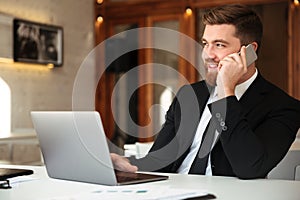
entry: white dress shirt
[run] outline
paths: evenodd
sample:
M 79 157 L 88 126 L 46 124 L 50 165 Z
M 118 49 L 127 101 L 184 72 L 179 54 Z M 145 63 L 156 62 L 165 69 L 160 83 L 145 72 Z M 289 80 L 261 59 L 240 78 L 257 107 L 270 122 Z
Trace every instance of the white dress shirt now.
M 213 102 L 218 100 L 217 92 L 217 88 L 215 87 L 213 92 L 211 92 L 209 99 L 206 105 L 202 115 L 195 134 L 193 142 L 190 148 L 190 151 L 178 169 L 177 172 L 181 174 L 188 174 L 188 173 L 200 147 L 204 132 L 210 120 L 211 116 L 211 114 L 209 110 L 207 105 Z M 235 91 L 235 95 L 237 98 L 239 100 L 248 88 L 253 82 L 257 76 L 258 72 L 257 73 L 257 69 L 255 73 L 250 79 L 236 86 Z M 209 155 L 208 164 L 206 170 L 206 175 L 212 175 L 211 164 L 211 160 Z M 212 146 L 213 149 L 213 147 L 219 134 L 216 130 L 214 142 Z

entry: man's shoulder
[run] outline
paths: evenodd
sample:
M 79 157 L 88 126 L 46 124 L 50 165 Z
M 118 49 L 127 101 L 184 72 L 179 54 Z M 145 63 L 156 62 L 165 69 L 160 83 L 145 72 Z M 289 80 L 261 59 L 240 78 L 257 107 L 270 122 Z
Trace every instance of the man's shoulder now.
M 188 85 L 185 85 L 185 87 L 191 87 L 195 90 L 204 89 L 209 89 L 207 84 L 204 80 L 200 80 L 202 81 L 195 82 Z
M 207 84 L 205 80 L 201 80 L 193 83 L 190 84 L 193 86 L 201 86 L 199 85 L 203 86 L 206 86 Z
M 275 98 L 272 100 L 280 101 L 280 99 L 283 100 L 290 100 L 295 102 L 299 104 L 300 106 L 300 101 L 297 99 L 291 96 L 285 91 L 281 88 L 273 83 L 267 80 L 261 76 L 261 80 L 264 84 L 264 88 L 267 93 L 269 94 L 270 98 Z
M 198 98 L 206 96 L 209 94 L 209 90 L 207 85 L 205 81 L 200 81 L 193 83 L 184 85 L 180 88 L 176 96 L 178 98 L 183 98 L 185 99 L 195 97 L 198 99 Z

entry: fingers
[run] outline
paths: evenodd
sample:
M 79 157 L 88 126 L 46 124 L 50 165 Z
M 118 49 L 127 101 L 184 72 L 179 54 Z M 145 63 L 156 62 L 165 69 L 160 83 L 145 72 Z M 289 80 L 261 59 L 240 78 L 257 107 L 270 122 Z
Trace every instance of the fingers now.
M 219 70 L 217 78 L 217 85 L 220 86 L 220 91 L 221 97 L 225 97 L 227 96 L 234 95 L 235 88 L 237 84 L 238 84 L 242 77 L 247 71 L 245 54 L 246 54 L 245 48 L 244 45 L 241 49 L 240 54 L 238 53 L 234 53 L 227 56 L 222 59 L 219 63 L 218 70 Z
M 218 67 L 219 71 L 220 71 L 223 66 L 226 66 L 234 64 L 232 63 L 236 64 L 238 62 L 235 60 L 240 58 L 235 58 L 235 55 L 233 54 L 231 54 L 227 56 L 222 59 L 219 63 Z
M 235 66 L 241 69 L 243 69 L 243 73 L 245 71 L 247 71 L 246 60 L 246 50 L 245 46 L 242 46 L 240 51 L 239 53 L 235 53 L 228 55 L 222 59 L 219 63 L 218 69 L 220 70 L 223 66 Z
M 230 63 L 236 63 L 238 64 L 242 62 L 242 61 L 238 53 L 233 53 L 235 54 L 231 54 L 223 58 L 220 62 L 223 66 L 224 65 L 227 63 L 229 64 Z
M 241 52 L 240 50 L 241 54 L 240 57 L 243 64 L 243 66 L 247 67 L 246 54 L 246 48 L 247 47 L 243 46 L 241 48 Z
M 135 166 L 130 164 L 129 160 L 126 158 L 121 156 L 114 153 L 111 153 L 111 158 L 115 169 L 120 171 L 129 172 L 133 173 L 137 171 L 139 169 Z

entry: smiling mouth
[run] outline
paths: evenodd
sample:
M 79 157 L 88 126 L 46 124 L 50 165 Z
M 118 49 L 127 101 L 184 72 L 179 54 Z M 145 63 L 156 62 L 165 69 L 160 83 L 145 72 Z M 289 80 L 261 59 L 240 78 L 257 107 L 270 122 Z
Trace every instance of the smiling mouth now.
M 214 69 L 218 68 L 218 63 L 206 63 L 207 68 L 210 69 Z

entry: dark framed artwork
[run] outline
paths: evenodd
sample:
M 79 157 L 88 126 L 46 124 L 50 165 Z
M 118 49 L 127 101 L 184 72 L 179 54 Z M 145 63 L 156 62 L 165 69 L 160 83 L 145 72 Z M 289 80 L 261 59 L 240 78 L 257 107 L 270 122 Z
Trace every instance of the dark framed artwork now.
M 52 64 L 55 66 L 61 66 L 63 62 L 63 30 L 61 27 L 37 23 L 18 19 L 14 19 L 13 24 L 13 32 L 14 44 L 13 53 L 14 61 L 19 62 L 25 62 L 43 64 Z

